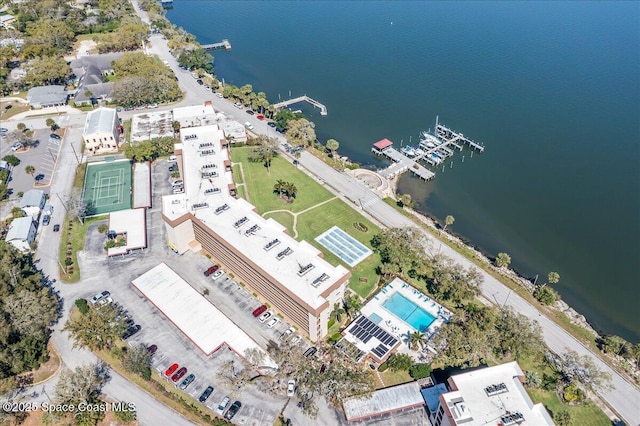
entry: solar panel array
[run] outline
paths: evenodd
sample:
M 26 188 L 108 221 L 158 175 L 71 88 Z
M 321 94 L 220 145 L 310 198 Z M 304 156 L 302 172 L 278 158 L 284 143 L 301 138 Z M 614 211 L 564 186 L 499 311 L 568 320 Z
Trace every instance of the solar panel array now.
M 368 343 L 374 337 L 381 343 L 371 351 L 379 358 L 381 358 L 393 347 L 394 347 L 398 340 L 369 319 L 362 314 L 349 329 L 348 332 L 364 343 Z

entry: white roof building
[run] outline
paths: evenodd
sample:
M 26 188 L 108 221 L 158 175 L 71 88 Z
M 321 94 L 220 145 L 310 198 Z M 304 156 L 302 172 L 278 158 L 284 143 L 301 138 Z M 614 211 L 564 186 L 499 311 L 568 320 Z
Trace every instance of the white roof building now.
M 30 246 L 35 240 L 36 233 L 37 229 L 35 223 L 30 216 L 13 219 L 8 230 L 5 240 L 17 249 L 21 251 L 26 251 L 30 250 Z
M 313 340 L 326 336 L 329 316 L 334 304 L 341 300 L 350 275 L 349 271 L 340 265 L 335 267 L 321 258 L 321 252 L 306 241 L 297 241 L 286 233 L 286 228 L 272 219 L 265 219 L 255 211 L 254 206 L 242 199 L 236 199 L 232 194 L 234 187 L 224 133 L 215 125 L 211 125 L 180 130 L 182 143 L 175 145 L 184 184 L 184 193 L 163 197 L 163 214 L 166 225 L 169 245 L 178 252 L 205 250 L 254 290 Z
M 413 409 L 424 406 L 425 402 L 420 392 L 420 386 L 417 381 L 377 390 L 368 397 L 355 397 L 344 400 L 342 404 L 347 422 L 353 422 L 371 419 L 396 412 Z
M 439 406 L 436 412 L 431 413 L 434 426 L 451 426 L 455 425 L 474 426 L 494 425 L 509 426 L 533 426 L 554 425 L 553 421 L 543 405 L 533 403 L 523 386 L 524 374 L 516 361 L 504 364 L 479 369 L 466 373 L 451 376 L 448 380 L 450 391 L 439 396 Z
M 258 344 L 221 312 L 194 288 L 164 263 L 162 263 L 132 281 L 132 285 L 141 293 L 158 309 L 207 356 L 219 349 L 225 343 L 233 350 L 241 356 L 245 357 L 246 352 L 250 350 L 257 350 L 264 354 L 263 367 L 278 368 L 275 363 Z
M 179 122 L 182 128 L 201 126 L 216 124 L 216 115 L 211 103 L 208 101 L 201 105 L 196 105 L 177 108 L 173 109 L 173 120 Z
M 112 212 L 109 215 L 109 231 L 113 231 L 118 235 L 125 236 L 126 244 L 123 246 L 109 248 L 107 251 L 107 256 L 112 256 L 125 254 L 132 250 L 147 248 L 146 221 L 146 211 L 143 207 L 136 209 L 131 209 Z
M 83 138 L 87 151 L 91 154 L 97 154 L 113 152 L 117 152 L 120 133 L 119 130 L 119 119 L 116 110 L 112 108 L 101 108 L 88 112 L 83 132 Z
M 46 202 L 46 198 L 45 194 L 43 190 L 36 189 L 32 189 L 24 193 L 22 198 L 20 202 L 20 207 L 23 212 L 27 215 L 33 218 L 38 218 L 42 209 L 43 209 Z

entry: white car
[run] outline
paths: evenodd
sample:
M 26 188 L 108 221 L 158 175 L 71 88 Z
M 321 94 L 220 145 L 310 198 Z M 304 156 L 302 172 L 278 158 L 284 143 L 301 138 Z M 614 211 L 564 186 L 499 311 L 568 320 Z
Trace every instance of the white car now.
M 238 102 L 239 103 L 236 103 L 233 105 L 239 109 L 243 109 L 243 105 L 242 104 Z
M 269 328 L 273 328 L 274 326 L 280 322 L 281 321 L 277 318 L 273 318 L 267 323 L 267 327 Z
M 212 279 L 216 279 L 220 277 L 221 277 L 224 272 L 220 269 L 219 269 L 211 275 Z
M 295 336 L 291 341 L 291 344 L 294 345 L 295 345 L 301 341 L 303 339 L 299 336 Z
M 221 402 L 216 409 L 216 413 L 221 416 L 229 403 L 230 399 L 228 396 L 225 396 L 223 400 Z
M 14 143 L 11 148 L 14 152 L 19 150 L 23 148 L 23 144 L 21 143 Z
M 254 129 L 253 128 L 253 125 L 251 123 L 247 121 L 246 123 L 245 121 L 245 127 L 250 130 Z
M 295 389 L 296 381 L 292 379 L 293 380 L 289 380 L 287 384 L 287 396 L 290 397 L 294 396 L 295 392 Z
M 295 330 L 294 327 L 290 327 L 284 332 L 282 336 L 282 340 L 285 340 L 290 337 Z
M 263 323 L 272 316 L 272 312 L 271 311 L 267 311 L 263 313 L 258 319 L 260 323 Z
M 224 93 L 216 93 L 216 95 L 218 98 L 222 98 L 224 97 L 223 94 Z

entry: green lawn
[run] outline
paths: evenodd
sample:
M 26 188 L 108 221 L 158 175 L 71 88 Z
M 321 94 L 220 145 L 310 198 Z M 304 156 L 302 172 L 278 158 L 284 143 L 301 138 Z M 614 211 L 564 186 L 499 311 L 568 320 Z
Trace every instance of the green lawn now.
M 350 267 L 344 263 L 336 256 L 315 241 L 316 237 L 335 225 L 339 227 L 353 237 L 371 249 L 370 242 L 374 235 L 381 231 L 378 227 L 366 219 L 340 199 L 335 199 L 298 216 L 297 227 L 299 240 L 306 240 L 323 252 L 325 260 L 334 265 L 341 263 L 350 270 Z M 350 281 L 350 287 L 360 296 L 364 298 L 371 292 L 378 280 L 376 269 L 380 262 L 379 256 L 375 253 L 352 269 L 352 277 Z M 362 223 L 368 228 L 366 233 L 354 228 L 353 223 Z
M 333 196 L 329 191 L 319 185 L 311 178 L 282 158 L 276 156 L 272 161 L 269 174 L 263 162 L 249 162 L 247 158 L 249 147 L 239 147 L 232 150 L 232 162 L 242 162 L 248 192 L 252 202 L 260 214 L 268 211 L 284 209 L 294 212 L 299 212 L 328 199 Z M 273 190 L 275 184 L 278 179 L 288 182 L 292 182 L 298 189 L 296 198 L 292 203 L 288 203 L 274 195 Z
M 275 212 L 264 215 L 265 218 L 272 218 L 279 223 L 287 228 L 290 236 L 294 237 L 293 222 L 294 219 L 291 213 L 285 212 Z
M 589 426 L 612 425 L 611 420 L 605 415 L 603 411 L 592 403 L 588 402 L 582 405 L 574 406 L 569 406 L 560 401 L 556 393 L 551 391 L 546 391 L 542 389 L 529 389 L 528 392 L 534 403 L 543 403 L 552 414 L 559 411 L 568 411 L 571 415 L 573 425 Z
M 241 169 L 241 165 L 236 164 L 232 166 L 232 173 L 233 179 L 236 184 L 239 184 L 244 182 L 242 178 Z
M 242 186 L 238 186 L 236 187 L 237 197 L 240 198 L 247 200 L 246 194 L 246 190 L 244 185 Z

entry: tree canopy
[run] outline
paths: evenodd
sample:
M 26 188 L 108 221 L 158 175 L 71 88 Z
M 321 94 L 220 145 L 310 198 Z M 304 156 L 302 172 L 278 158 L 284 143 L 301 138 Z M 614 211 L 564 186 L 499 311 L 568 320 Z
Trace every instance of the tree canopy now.
M 58 303 L 56 298 L 47 287 L 43 286 L 43 277 L 36 269 L 32 261 L 31 255 L 24 255 L 2 240 L 0 244 L 0 380 L 34 369 L 47 360 L 48 356 L 46 348 L 51 326 L 57 318 L 57 311 Z
M 381 272 L 391 274 L 398 274 L 405 277 L 420 278 L 424 278 L 431 273 L 431 265 L 425 258 L 425 250 L 428 245 L 425 237 L 419 230 L 409 227 L 402 228 L 392 228 L 384 230 L 373 237 L 371 243 L 375 251 L 380 254 L 382 263 Z
M 285 133 L 288 141 L 290 144 L 298 146 L 307 146 L 313 143 L 316 139 L 316 134 L 314 128 L 314 124 L 305 118 L 300 118 L 295 120 L 289 120 L 287 124 L 287 129 Z

